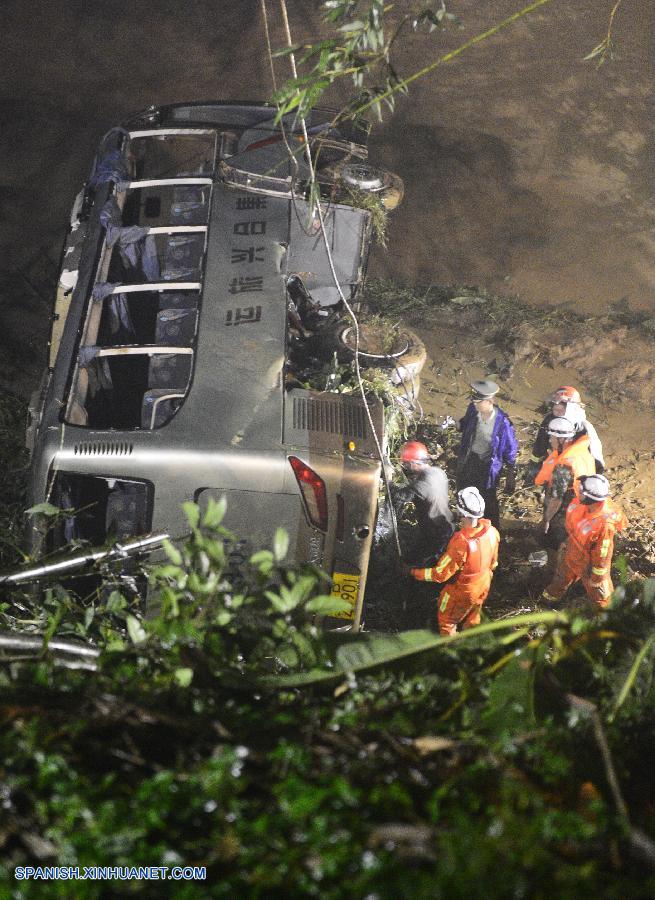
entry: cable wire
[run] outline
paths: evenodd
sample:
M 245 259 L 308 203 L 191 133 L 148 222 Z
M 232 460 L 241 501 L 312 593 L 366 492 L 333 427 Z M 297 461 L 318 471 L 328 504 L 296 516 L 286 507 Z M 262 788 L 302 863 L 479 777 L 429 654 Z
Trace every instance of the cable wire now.
M 387 494 L 391 498 L 390 482 L 386 468 L 383 450 L 376 430 L 367 400 L 359 363 L 359 350 L 360 334 L 359 323 L 355 313 L 343 292 L 337 276 L 327 235 L 321 202 L 319 196 L 316 202 L 316 209 L 332 277 L 340 298 L 353 323 L 355 334 L 355 370 L 359 388 L 380 461 Z M 315 185 L 316 181 L 306 125 L 305 118 L 301 116 L 300 121 L 303 134 L 307 162 L 310 173 L 310 184 Z M 287 43 L 288 48 L 293 47 L 286 5 L 286 0 L 280 0 L 280 4 Z M 398 555 L 401 559 L 402 554 L 395 511 L 391 502 L 390 504 L 392 528 Z M 294 52 L 290 51 L 289 56 L 294 81 L 298 79 Z

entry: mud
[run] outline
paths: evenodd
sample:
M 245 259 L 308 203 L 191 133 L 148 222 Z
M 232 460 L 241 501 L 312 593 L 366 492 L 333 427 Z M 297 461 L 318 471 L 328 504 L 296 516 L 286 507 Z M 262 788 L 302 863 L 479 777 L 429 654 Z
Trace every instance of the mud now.
M 496 292 L 515 292 L 528 302 L 545 306 L 570 301 L 591 312 L 626 298 L 632 306 L 652 309 L 655 281 L 651 227 L 655 210 L 650 172 L 653 164 L 653 120 L 647 104 L 654 72 L 652 44 L 655 6 L 647 2 L 623 3 L 615 21 L 615 59 L 599 68 L 582 58 L 605 34 L 608 10 L 604 2 L 582 0 L 576 3 L 556 2 L 441 69 L 412 89 L 412 101 L 402 105 L 397 116 L 377 134 L 386 160 L 408 179 L 408 194 L 391 227 L 391 247 L 400 239 L 407 251 L 376 259 L 376 269 L 385 275 L 421 281 L 482 284 Z M 463 20 L 463 31 L 443 38 L 448 48 L 519 7 L 511 0 L 490 4 L 450 3 Z M 418 38 L 414 38 L 416 59 L 424 60 Z

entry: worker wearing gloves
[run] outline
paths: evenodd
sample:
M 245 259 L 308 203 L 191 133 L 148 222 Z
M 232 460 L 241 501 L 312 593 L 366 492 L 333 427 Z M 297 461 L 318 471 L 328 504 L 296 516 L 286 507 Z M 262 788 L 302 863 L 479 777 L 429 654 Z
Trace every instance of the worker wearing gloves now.
M 451 538 L 445 551 L 434 566 L 429 568 L 409 568 L 409 574 L 420 582 L 448 582 L 441 591 L 438 598 L 438 618 L 439 630 L 442 635 L 454 635 L 459 627 L 466 629 L 479 624 L 481 608 L 489 593 L 493 572 L 497 565 L 500 537 L 498 532 L 488 519 L 482 518 L 486 507 L 479 491 L 474 487 L 467 487 L 457 493 L 457 510 L 462 518 L 461 527 Z
M 488 518 L 497 530 L 500 525 L 500 518 L 497 488 L 503 466 L 507 468 L 505 490 L 511 494 L 515 488 L 516 471 L 515 467 L 518 450 L 518 444 L 512 423 L 504 411 L 497 406 L 494 399 L 499 390 L 498 384 L 489 380 L 471 382 L 472 399 L 459 425 L 462 436 L 457 463 L 457 488 L 461 489 L 470 486 L 476 487 L 484 500 Z
M 551 411 L 545 416 L 540 425 L 533 445 L 531 458 L 526 468 L 526 481 L 532 483 L 549 451 L 548 425 L 555 417 L 563 417 L 568 419 L 575 425 L 576 431 L 580 434 L 586 433 L 590 440 L 589 449 L 594 458 L 596 472 L 601 475 L 605 469 L 602 445 L 596 430 L 592 423 L 587 419 L 584 405 L 581 400 L 579 391 L 574 386 L 563 386 L 556 389 L 549 399 L 552 405 Z
M 446 472 L 440 467 L 431 465 L 431 458 L 427 446 L 419 441 L 407 441 L 400 449 L 399 457 L 401 468 L 408 481 L 405 487 L 393 489 L 393 501 L 397 508 L 411 502 L 415 509 L 416 526 L 411 529 L 413 538 L 411 550 L 402 554 L 417 565 L 426 564 L 440 554 L 447 543 L 454 529 L 453 516 L 449 506 L 449 487 Z
M 566 538 L 565 515 L 568 505 L 574 496 L 578 496 L 580 477 L 596 473 L 593 458 L 589 452 L 589 439 L 586 434 L 578 435 L 574 425 L 566 418 L 556 417 L 547 425 L 551 449 L 535 478 L 535 484 L 545 487 L 544 508 L 541 529 L 546 538 L 546 545 L 556 550 Z
M 603 475 L 592 475 L 580 478 L 579 496 L 569 504 L 566 514 L 567 543 L 564 556 L 556 571 L 552 581 L 543 592 L 543 598 L 548 602 L 558 601 L 570 586 L 577 581 L 581 581 L 589 598 L 601 609 L 608 605 L 613 589 L 611 574 L 614 534 L 627 526 L 627 519 L 609 498 L 609 483 Z

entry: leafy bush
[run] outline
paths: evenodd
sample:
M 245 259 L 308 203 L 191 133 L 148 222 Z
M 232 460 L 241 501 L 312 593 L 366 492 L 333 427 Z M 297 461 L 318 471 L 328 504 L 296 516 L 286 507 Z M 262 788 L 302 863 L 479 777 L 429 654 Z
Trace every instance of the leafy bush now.
M 313 568 L 285 566 L 286 538 L 278 532 L 271 551 L 259 551 L 236 573 L 229 572 L 230 537 L 221 526 L 222 508 L 214 503 L 203 513 L 189 505 L 190 540 L 149 571 L 156 610 L 144 615 L 133 601 L 113 591 L 91 608 L 61 589 L 52 588 L 42 611 L 26 599 L 50 642 L 31 659 L 6 655 L 0 668 L 2 687 L 2 804 L 0 885 L 20 897 L 70 897 L 67 882 L 14 882 L 15 865 L 205 865 L 208 882 L 176 882 L 175 897 L 277 896 L 363 897 L 652 896 L 655 886 L 651 861 L 655 798 L 647 764 L 655 735 L 653 584 L 625 590 L 612 609 L 593 621 L 563 612 L 543 612 L 490 623 L 449 639 L 426 632 L 354 636 L 320 631 L 312 616 L 336 611 L 333 598 L 322 596 L 323 576 Z M 70 669 L 53 641 L 77 635 L 92 639 L 101 654 L 87 670 Z M 75 897 L 106 897 L 109 882 L 75 882 Z M 151 884 L 121 881 L 120 895 L 153 893 Z

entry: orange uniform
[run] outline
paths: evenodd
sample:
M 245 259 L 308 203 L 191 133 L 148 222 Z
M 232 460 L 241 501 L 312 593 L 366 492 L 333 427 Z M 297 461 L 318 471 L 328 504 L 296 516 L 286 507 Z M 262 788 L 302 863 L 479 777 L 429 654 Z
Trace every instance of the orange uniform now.
M 564 558 L 550 585 L 545 590 L 546 598 L 558 600 L 575 581 L 581 580 L 587 594 L 600 608 L 606 607 L 613 590 L 611 575 L 611 563 L 613 551 L 614 532 L 623 530 L 627 524 L 626 516 L 609 499 L 589 504 L 574 499 L 567 508 L 566 517 L 567 540 Z
M 561 453 L 553 449 L 547 456 L 535 478 L 535 484 L 548 487 L 550 485 L 555 467 L 562 465 L 570 469 L 573 476 L 572 488 L 577 498 L 579 494 L 579 484 L 577 479 L 582 476 L 595 474 L 595 461 L 589 450 L 589 436 L 583 435 L 565 446 Z
M 443 582 L 455 579 L 441 590 L 438 601 L 438 620 L 440 633 L 446 635 L 455 634 L 459 624 L 464 630 L 480 623 L 480 608 L 488 596 L 493 572 L 497 565 L 498 550 L 500 535 L 487 519 L 480 519 L 474 527 L 464 526 L 452 536 L 444 552 L 432 568 L 412 568 L 409 573 L 419 581 L 432 582 Z

